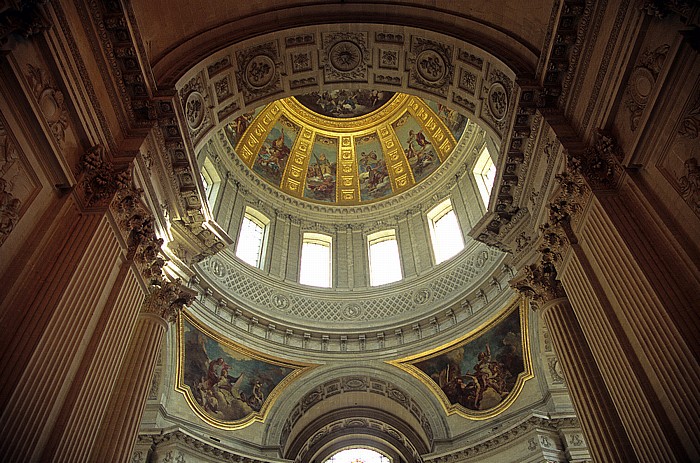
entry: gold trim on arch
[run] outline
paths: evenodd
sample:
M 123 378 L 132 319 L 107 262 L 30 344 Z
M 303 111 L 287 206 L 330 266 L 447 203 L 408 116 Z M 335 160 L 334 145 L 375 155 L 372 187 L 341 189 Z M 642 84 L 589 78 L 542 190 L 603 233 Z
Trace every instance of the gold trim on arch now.
M 191 314 L 183 310 L 178 318 L 177 351 L 178 357 L 175 390 L 183 394 L 188 404 L 198 417 L 210 425 L 217 428 L 227 430 L 234 430 L 243 428 L 255 422 L 264 422 L 270 410 L 277 400 L 293 381 L 305 373 L 314 369 L 318 365 L 298 362 L 292 362 L 253 350 L 241 345 L 214 331 L 194 318 Z M 215 341 L 239 353 L 257 360 L 292 369 L 294 370 L 277 384 L 265 400 L 260 411 L 249 414 L 241 419 L 233 421 L 218 420 L 208 415 L 196 401 L 189 386 L 184 383 L 184 324 L 185 320 L 196 328 Z
M 425 352 L 396 360 L 387 361 L 386 363 L 395 366 L 408 373 L 419 381 L 425 386 L 440 400 L 447 415 L 457 414 L 470 420 L 486 420 L 497 416 L 506 411 L 517 399 L 524 387 L 526 381 L 534 377 L 531 357 L 529 337 L 528 306 L 527 301 L 523 298 L 518 298 L 509 302 L 507 309 L 497 316 L 481 325 L 470 333 L 455 340 Z M 459 404 L 452 404 L 437 383 L 420 369 L 414 366 L 415 363 L 439 356 L 454 348 L 462 346 L 467 344 L 497 325 L 516 310 L 520 310 L 521 340 L 524 369 L 519 375 L 513 388 L 502 402 L 492 409 L 481 411 L 471 410 Z

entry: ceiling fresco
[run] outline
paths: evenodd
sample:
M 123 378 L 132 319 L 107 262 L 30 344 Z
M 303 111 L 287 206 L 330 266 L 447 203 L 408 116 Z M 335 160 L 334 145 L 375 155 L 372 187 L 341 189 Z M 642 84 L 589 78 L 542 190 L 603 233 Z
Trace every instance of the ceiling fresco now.
M 453 151 L 467 124 L 467 117 L 440 104 L 402 93 L 380 92 L 372 90 L 335 90 L 310 93 L 278 100 L 238 117 L 224 127 L 227 139 L 241 160 L 263 180 L 294 197 L 314 202 L 349 205 L 378 201 L 407 190 L 422 181 L 438 168 Z
M 290 363 L 253 351 L 235 343 L 205 327 L 184 311 L 179 318 L 177 388 L 185 397 L 190 406 L 203 420 L 212 425 L 224 429 L 235 429 L 246 426 L 254 421 L 262 421 L 272 404 L 291 381 L 311 366 L 307 364 Z
M 457 413 L 470 419 L 487 419 L 502 413 L 513 403 L 522 389 L 525 381 L 533 377 L 528 339 L 527 306 L 521 301 L 515 300 L 498 316 L 480 328 L 459 340 L 433 350 L 400 360 L 388 362 L 408 372 L 429 387 L 440 398 L 448 414 Z

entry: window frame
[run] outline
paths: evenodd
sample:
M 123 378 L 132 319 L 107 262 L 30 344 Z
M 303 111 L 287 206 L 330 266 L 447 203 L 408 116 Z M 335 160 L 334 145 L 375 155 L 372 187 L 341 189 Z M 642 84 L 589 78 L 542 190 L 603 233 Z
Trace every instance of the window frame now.
M 237 239 L 236 248 L 234 253 L 238 259 L 254 268 L 264 269 L 264 267 L 270 224 L 270 219 L 259 211 L 249 206 L 245 206 L 243 217 L 240 224 Z M 243 258 L 239 254 L 239 248 L 241 245 L 241 241 L 242 231 L 246 221 L 247 219 L 262 229 L 262 234 L 260 242 L 260 248 L 258 251 L 257 265 L 254 265 Z
M 369 273 L 369 283 L 371 287 L 377 287 L 403 280 L 404 276 L 403 265 L 398 237 L 395 229 L 392 228 L 368 234 L 366 238 Z M 397 266 L 399 277 L 390 281 L 378 283 L 374 281 L 376 279 L 375 275 L 376 267 L 373 271 L 372 260 L 372 246 L 392 239 L 396 244 L 396 248 Z
M 205 198 L 208 203 L 210 208 L 213 209 L 219 192 L 222 181 L 222 178 L 213 162 L 209 156 L 205 155 L 200 168 L 200 174 L 204 188 Z
M 495 163 L 486 142 L 484 144 L 476 161 L 472 170 L 484 207 L 488 209 L 491 194 L 496 177 L 497 172 Z M 490 179 L 491 175 L 494 178 Z
M 448 197 L 430 210 L 426 215 L 428 222 L 429 232 L 431 240 L 431 245 L 435 266 L 451 259 L 464 250 L 466 245 L 463 232 L 459 218 L 452 204 L 451 199 Z M 438 236 L 438 231 L 437 223 L 451 213 L 454 215 L 456 226 L 456 232 L 458 233 L 461 244 L 460 249 L 453 253 L 445 252 L 445 247 L 440 245 L 442 237 Z
M 316 232 L 309 231 L 302 233 L 302 239 L 299 256 L 299 283 L 306 286 L 310 286 L 320 288 L 333 288 L 333 240 L 332 236 Z M 323 286 L 318 284 L 302 281 L 304 273 L 304 245 L 306 244 L 321 245 L 328 249 L 328 277 L 327 286 Z

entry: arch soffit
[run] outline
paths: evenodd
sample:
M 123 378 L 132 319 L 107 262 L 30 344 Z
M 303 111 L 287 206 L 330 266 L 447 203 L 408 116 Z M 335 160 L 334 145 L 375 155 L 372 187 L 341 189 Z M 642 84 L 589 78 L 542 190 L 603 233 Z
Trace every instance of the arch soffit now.
M 191 34 L 178 42 L 170 44 L 152 60 L 151 65 L 155 82 L 162 89 L 170 88 L 200 62 L 226 48 L 270 33 L 325 24 L 345 24 L 352 17 L 354 24 L 378 24 L 401 27 L 411 27 L 435 32 L 473 46 L 499 58 L 520 77 L 531 77 L 538 63 L 541 44 L 531 42 L 529 37 L 515 35 L 509 25 L 523 22 L 521 12 L 507 9 L 502 13 L 512 12 L 516 17 L 508 18 L 506 14 L 500 24 L 456 11 L 451 11 L 416 5 L 392 5 L 388 8 L 380 4 L 344 4 L 342 9 L 336 4 L 327 4 L 281 7 L 235 19 Z M 540 30 L 547 29 L 547 23 L 532 26 Z M 540 8 L 548 7 L 546 0 Z
M 389 454 L 400 454 L 404 461 L 420 461 L 420 455 L 428 453 L 433 449 L 426 446 L 419 436 L 395 417 L 387 413 L 373 409 L 352 407 L 351 409 L 339 410 L 321 417 L 304 428 L 287 447 L 284 452 L 284 457 L 298 461 L 323 461 L 336 451 L 346 446 L 367 445 Z
M 424 438 L 426 442 L 448 438 L 449 434 L 447 419 L 437 398 L 407 375 L 397 369 L 386 370 L 390 366 L 382 364 L 381 367 L 360 367 L 356 365 L 340 367 L 336 365 L 316 368 L 312 377 L 296 381 L 285 390 L 285 399 L 278 401 L 269 413 L 264 432 L 266 445 L 285 447 L 289 438 L 318 418 L 319 403 L 326 402 L 325 412 L 345 408 L 344 398 L 350 397 L 349 393 L 353 393 L 353 397 L 361 398 L 364 394 L 373 407 L 383 409 L 388 413 L 397 415 L 397 404 L 417 428 L 416 432 Z M 382 396 L 386 401 L 378 400 Z M 301 428 L 297 428 L 297 424 L 302 424 Z

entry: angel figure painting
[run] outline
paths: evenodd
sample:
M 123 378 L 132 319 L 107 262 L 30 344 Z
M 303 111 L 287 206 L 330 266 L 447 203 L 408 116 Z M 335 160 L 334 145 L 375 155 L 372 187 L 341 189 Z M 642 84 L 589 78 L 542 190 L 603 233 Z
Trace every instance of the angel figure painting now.
M 424 360 L 416 361 L 413 365 L 434 381 L 452 406 L 459 405 L 468 410 L 483 411 L 493 409 L 505 401 L 514 390 L 519 376 L 526 371 L 526 366 L 521 333 L 521 316 L 519 310 L 514 310 L 484 332 L 443 352 Z
M 285 365 L 259 359 L 230 343 L 220 342 L 201 330 L 187 318 L 183 318 L 181 336 L 181 365 L 180 376 L 186 393 L 190 394 L 198 411 L 219 422 L 236 422 L 260 412 L 275 388 L 295 370 L 292 365 Z

